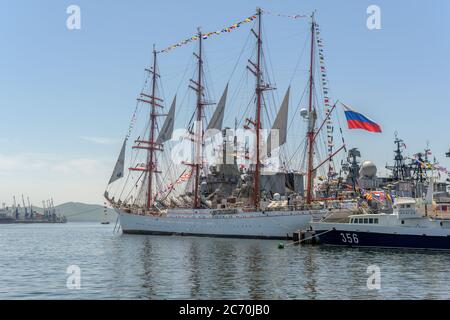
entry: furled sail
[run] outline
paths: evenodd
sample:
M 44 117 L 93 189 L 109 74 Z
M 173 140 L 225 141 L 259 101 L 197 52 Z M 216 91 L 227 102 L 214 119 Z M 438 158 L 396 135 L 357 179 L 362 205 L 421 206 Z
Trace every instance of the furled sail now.
M 210 120 L 208 124 L 207 130 L 217 130 L 221 131 L 224 117 L 224 114 L 227 96 L 228 88 L 228 84 L 227 84 L 222 96 L 218 103 L 214 113 Z
M 156 141 L 157 144 L 162 144 L 172 138 L 172 136 L 174 128 L 175 112 L 176 108 L 176 96 L 175 96 L 172 103 L 171 107 L 163 125 L 159 133 L 158 137 Z
M 125 152 L 126 148 L 127 138 L 126 138 L 123 143 L 120 153 L 118 158 L 113 172 L 112 175 L 108 184 L 111 184 L 117 180 L 118 180 L 123 177 L 124 173 Z
M 278 139 L 279 137 L 278 145 L 274 145 L 273 148 L 274 149 L 286 143 L 287 137 L 287 130 L 288 114 L 289 104 L 290 86 L 286 93 L 283 101 L 272 127 L 272 130 L 278 130 Z M 272 132 L 268 135 L 267 144 L 267 152 L 269 153 L 272 151 Z

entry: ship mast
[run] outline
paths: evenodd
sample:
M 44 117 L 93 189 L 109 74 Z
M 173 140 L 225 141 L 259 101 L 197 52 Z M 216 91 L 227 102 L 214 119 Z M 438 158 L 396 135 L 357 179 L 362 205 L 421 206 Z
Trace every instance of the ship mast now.
M 202 114 L 203 104 L 202 97 L 203 93 L 202 78 L 202 68 L 203 64 L 202 55 L 202 33 L 199 27 L 198 32 L 198 37 L 199 41 L 198 54 L 195 54 L 198 60 L 198 74 L 197 83 L 195 83 L 197 87 L 195 91 L 197 92 L 197 101 L 196 114 L 197 112 L 196 120 L 194 142 L 195 140 L 195 158 L 194 165 L 195 171 L 194 194 L 193 208 L 196 209 L 200 207 L 199 190 L 200 179 L 200 175 L 202 156 L 203 131 L 202 126 Z
M 306 203 L 311 204 L 312 200 L 313 178 L 313 174 L 314 170 L 313 165 L 314 147 L 315 133 L 314 126 L 315 128 L 315 113 L 313 109 L 313 94 L 314 72 L 314 48 L 315 30 L 315 26 L 314 13 L 312 14 L 311 35 L 310 62 L 309 92 L 309 122 L 307 135 L 308 143 L 307 181 L 307 190 Z
M 395 181 L 404 180 L 410 177 L 410 171 L 409 173 L 410 168 L 405 163 L 404 158 L 402 153 L 402 149 L 405 145 L 403 140 L 399 138 L 398 139 L 397 131 L 395 134 L 395 139 L 394 143 L 396 146 L 396 150 L 394 150 L 395 155 L 394 159 L 395 161 L 394 166 L 386 166 L 387 169 L 392 170 L 393 174 L 393 180 Z
M 150 116 L 150 128 L 149 137 L 148 160 L 148 173 L 147 204 L 147 208 L 150 209 L 152 205 L 154 200 L 152 194 L 152 188 L 153 176 L 156 170 L 155 155 L 155 134 L 157 117 L 156 106 L 156 87 L 157 75 L 156 71 L 157 53 L 154 45 L 153 50 L 153 67 L 151 71 L 152 75 L 152 88 L 150 100 L 151 107 Z
M 255 125 L 256 135 L 256 165 L 254 173 L 254 193 L 253 202 L 256 209 L 259 209 L 260 203 L 260 167 L 261 163 L 260 158 L 260 141 L 261 119 L 261 109 L 263 89 L 262 84 L 261 60 L 262 50 L 262 37 L 261 20 L 262 16 L 260 8 L 257 8 L 258 23 L 257 44 L 257 52 L 256 73 L 256 86 L 255 90 L 257 102 L 256 105 L 256 121 Z
M 145 179 L 142 185 L 142 190 L 146 189 L 145 208 L 151 209 L 155 201 L 155 198 L 152 193 L 153 185 L 153 176 L 157 173 L 162 173 L 157 170 L 157 166 L 156 151 L 162 151 L 162 145 L 157 142 L 157 117 L 165 115 L 157 113 L 157 108 L 161 108 L 164 106 L 160 103 L 164 101 L 156 96 L 157 86 L 157 80 L 160 76 L 157 72 L 157 56 L 158 52 L 155 50 L 155 46 L 153 46 L 153 67 L 145 70 L 152 75 L 151 88 L 150 94 L 148 94 L 141 92 L 140 96 L 137 100 L 140 102 L 145 103 L 150 105 L 149 122 L 149 133 L 148 140 L 143 140 L 139 139 L 135 141 L 136 145 L 132 149 L 142 149 L 147 150 L 147 165 L 143 168 L 128 168 L 132 171 L 141 171 L 146 173 L 147 185 L 145 185 Z

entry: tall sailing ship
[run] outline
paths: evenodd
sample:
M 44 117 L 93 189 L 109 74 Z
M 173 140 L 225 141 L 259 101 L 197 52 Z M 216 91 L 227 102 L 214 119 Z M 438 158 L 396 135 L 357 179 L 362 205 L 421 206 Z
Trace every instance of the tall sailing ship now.
M 273 121 L 264 118 L 268 110 L 267 94 L 275 89 L 268 80 L 264 66 L 262 18 L 265 11 L 257 9 L 257 13 L 244 21 L 254 23 L 251 33 L 255 40 L 253 60 L 248 60 L 247 71 L 255 77 L 256 81 L 250 106 L 254 111 L 254 116 L 236 122 L 234 131 L 223 126 L 228 90 L 228 83 L 212 115 L 208 118 L 207 109 L 211 104 L 205 78 L 204 40 L 213 33 L 203 34 L 199 29 L 198 34 L 182 43 L 197 41 L 194 78 L 189 80 L 189 88 L 195 95 L 195 109 L 184 133 L 175 137 L 174 126 L 178 116 L 176 95 L 168 111 L 164 114 L 164 105 L 158 59 L 162 51 L 153 50 L 153 66 L 147 70 L 148 80 L 138 100 L 138 105 L 150 108 L 144 125 L 145 130 L 134 139 L 128 175 L 124 174 L 127 145 L 138 119 L 137 112 L 133 116 L 130 126 L 105 194 L 106 199 L 118 214 L 123 233 L 130 234 L 180 235 L 279 239 L 290 238 L 295 231 L 308 227 L 311 221 L 322 218 L 328 211 L 323 202 L 314 201 L 314 185 L 318 170 L 329 164 L 327 175 L 332 176 L 332 159 L 345 145 L 336 151 L 328 146 L 326 159 L 316 159 L 320 133 L 326 127 L 330 138 L 332 109 L 327 100 L 324 108 L 316 91 L 325 79 L 320 79 L 315 83 L 317 68 L 325 69 L 318 61 L 323 59 L 317 25 L 313 14 L 311 18 L 308 82 L 306 87 L 308 107 L 300 110 L 301 118 L 290 120 L 306 123 L 306 136 L 304 141 L 303 172 L 299 168 L 287 167 L 286 160 L 275 169 L 270 169 L 274 153 L 283 155 L 282 147 L 287 141 L 290 87 Z M 185 145 L 190 152 L 190 158 L 176 162 L 173 158 L 175 146 L 174 141 Z M 252 137 L 251 141 L 241 141 L 238 134 L 239 130 Z M 208 163 L 206 153 L 212 153 L 217 161 L 213 164 Z M 214 148 L 206 150 L 210 142 L 220 140 Z M 263 124 L 272 129 L 269 134 L 263 132 Z M 238 23 L 230 28 L 238 28 Z

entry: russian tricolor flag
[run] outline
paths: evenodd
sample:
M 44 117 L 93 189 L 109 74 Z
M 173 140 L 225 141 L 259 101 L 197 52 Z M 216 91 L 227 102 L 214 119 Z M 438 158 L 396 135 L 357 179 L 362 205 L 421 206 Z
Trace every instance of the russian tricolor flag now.
M 350 129 L 360 129 L 365 130 L 371 132 L 381 133 L 382 131 L 380 125 L 379 125 L 368 118 L 352 109 L 348 106 L 344 104 L 342 104 L 345 110 L 345 114 L 347 121 L 349 130 Z

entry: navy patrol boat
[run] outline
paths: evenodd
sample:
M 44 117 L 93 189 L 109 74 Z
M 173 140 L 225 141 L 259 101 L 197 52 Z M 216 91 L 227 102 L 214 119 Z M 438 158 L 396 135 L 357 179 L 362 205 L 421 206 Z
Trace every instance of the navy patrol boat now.
M 422 249 L 450 250 L 450 220 L 432 217 L 427 214 L 427 204 L 425 204 L 425 212 L 422 211 L 423 203 L 413 198 L 398 198 L 393 208 L 393 213 L 367 214 L 350 215 L 348 223 L 338 223 L 316 222 L 311 224 L 312 228 L 323 244 L 337 246 L 360 247 L 395 248 Z

